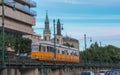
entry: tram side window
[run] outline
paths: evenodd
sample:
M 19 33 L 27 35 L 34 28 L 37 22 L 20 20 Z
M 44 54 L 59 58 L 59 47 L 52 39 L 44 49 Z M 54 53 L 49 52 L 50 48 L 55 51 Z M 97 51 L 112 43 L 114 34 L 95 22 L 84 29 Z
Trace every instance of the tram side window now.
M 53 53 L 55 49 L 52 47 L 52 51 Z
M 56 53 L 60 54 L 59 53 L 59 49 L 56 49 Z
M 39 51 L 41 51 L 41 45 L 39 45 Z
M 76 51 L 74 54 L 76 56 L 78 56 Z
M 75 52 L 73 52 L 74 57 L 75 56 Z
M 65 50 L 65 54 L 68 55 L 69 55 L 69 54 L 67 50 Z
M 54 52 L 54 48 L 52 47 L 50 47 L 50 52 Z
M 75 52 L 75 55 L 78 56 L 79 56 L 79 52 Z
M 68 51 L 67 54 L 68 55 L 69 55 Z
M 39 50 L 39 46 L 37 45 L 32 45 L 32 51 L 38 51 Z
M 65 54 L 64 50 L 63 52 L 62 50 L 62 54 Z
M 76 56 L 79 56 L 79 52 L 76 52 Z
M 77 56 L 77 53 L 75 51 L 74 55 Z
M 58 48 L 58 54 L 60 54 L 60 50 Z
M 58 49 L 56 49 L 56 53 L 58 53 Z
M 65 49 L 64 54 L 66 54 L 66 50 Z
M 52 47 L 50 47 L 50 52 L 52 52 L 51 49 L 52 51 Z
M 68 50 L 68 55 L 71 55 L 69 51 Z
M 72 52 L 71 55 L 74 55 L 74 52 Z
M 47 52 L 49 52 L 49 47 L 47 45 Z
M 47 46 L 47 52 L 50 52 L 50 48 L 51 47 Z
M 79 52 L 76 52 L 76 55 L 79 56 Z
M 46 50 L 46 49 L 43 45 L 42 47 L 42 51 L 45 52 Z

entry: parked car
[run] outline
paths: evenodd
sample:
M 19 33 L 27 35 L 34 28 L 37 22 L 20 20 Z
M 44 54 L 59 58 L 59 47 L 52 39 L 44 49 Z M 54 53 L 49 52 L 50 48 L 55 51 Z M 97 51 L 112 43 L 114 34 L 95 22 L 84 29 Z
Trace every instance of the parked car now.
M 111 71 L 107 71 L 106 70 L 105 75 L 110 75 Z
M 98 75 L 105 75 L 105 73 L 109 70 L 100 70 Z
M 81 72 L 81 75 L 93 75 L 95 74 L 91 71 L 85 71 Z
M 115 69 L 110 71 L 109 71 L 107 75 L 120 75 L 120 69 Z

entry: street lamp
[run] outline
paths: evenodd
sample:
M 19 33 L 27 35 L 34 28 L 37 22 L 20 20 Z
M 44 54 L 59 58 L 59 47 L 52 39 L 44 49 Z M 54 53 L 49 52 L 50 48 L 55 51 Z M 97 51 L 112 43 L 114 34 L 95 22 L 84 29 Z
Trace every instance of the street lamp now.
M 85 51 L 87 47 L 86 40 L 88 38 L 90 39 L 90 42 L 92 42 L 92 38 L 91 37 L 86 37 L 86 34 L 84 34 L 84 39 Z
M 84 39 L 85 49 L 86 51 L 86 45 L 87 47 L 86 42 L 86 34 L 84 34 Z
M 2 61 L 2 67 L 0 68 L 4 69 L 6 66 L 4 62 L 4 58 L 5 54 L 4 52 L 5 50 L 5 46 L 4 33 L 4 0 L 2 0 L 2 53 L 1 57 Z
M 1 69 L 7 68 L 6 67 L 5 60 L 4 56 L 5 58 L 5 38 L 4 40 L 5 34 L 4 36 L 5 31 L 4 28 L 5 30 L 4 25 L 4 20 L 5 16 L 4 11 L 4 7 L 5 3 L 4 5 L 4 0 L 2 0 L 2 48 L 1 59 L 2 61 L 1 66 L 2 64 Z M 12 10 L 15 10 L 15 4 L 13 7 L 14 9 Z
M 86 34 L 84 34 L 84 39 L 85 49 L 86 53 L 84 54 L 86 54 L 85 59 L 85 63 L 87 63 L 87 53 L 86 49 L 87 49 L 86 39 L 86 37 L 87 39 Z M 90 42 L 92 42 L 92 38 L 91 37 L 87 37 L 90 38 Z
M 55 31 L 56 33 L 55 28 L 55 18 L 53 21 L 54 33 L 54 62 L 56 59 L 56 38 Z

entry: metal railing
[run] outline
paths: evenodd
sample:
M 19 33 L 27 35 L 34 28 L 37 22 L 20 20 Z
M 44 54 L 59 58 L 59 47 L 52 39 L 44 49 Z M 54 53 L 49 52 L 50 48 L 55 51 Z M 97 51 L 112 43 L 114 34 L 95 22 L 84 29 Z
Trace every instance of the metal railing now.
M 36 7 L 36 2 L 35 2 L 31 0 L 20 0 L 23 2 L 31 6 L 32 7 Z
M 31 9 L 29 9 L 31 8 L 26 5 L 23 5 L 17 2 L 15 2 L 12 0 L 4 0 L 4 3 L 9 6 L 14 7 L 15 5 L 15 8 L 26 13 L 31 15 L 36 16 L 37 12 L 36 14 L 36 11 L 35 11 Z M 1 0 L 0 0 L 0 4 L 1 4 Z

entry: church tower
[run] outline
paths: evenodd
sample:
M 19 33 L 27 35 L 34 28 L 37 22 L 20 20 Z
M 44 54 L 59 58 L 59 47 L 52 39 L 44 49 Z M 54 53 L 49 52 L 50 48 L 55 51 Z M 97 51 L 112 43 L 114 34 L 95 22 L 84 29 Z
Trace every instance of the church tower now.
M 61 24 L 59 19 L 58 18 L 57 25 L 57 35 L 61 35 Z
M 57 25 L 57 29 L 56 42 L 58 44 L 63 44 L 63 37 L 61 33 L 62 28 L 61 25 L 60 20 L 58 18 Z
M 51 33 L 49 27 L 49 23 L 48 14 L 46 10 L 46 15 L 45 24 L 45 28 L 43 32 L 44 40 L 46 41 L 50 41 L 51 39 Z

